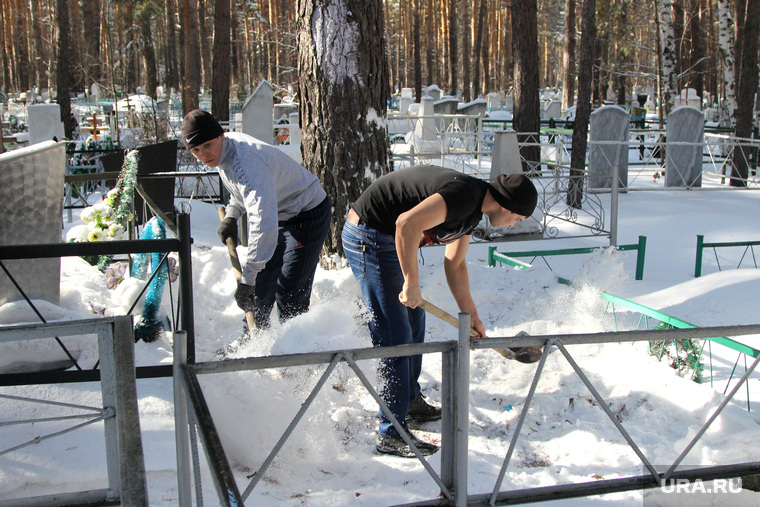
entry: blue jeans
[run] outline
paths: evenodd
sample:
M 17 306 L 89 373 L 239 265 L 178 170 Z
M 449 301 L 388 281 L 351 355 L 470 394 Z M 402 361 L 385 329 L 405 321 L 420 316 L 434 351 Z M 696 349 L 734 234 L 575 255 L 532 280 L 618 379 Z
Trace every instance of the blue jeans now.
M 346 222 L 342 232 L 342 241 L 344 252 L 354 275 L 360 285 L 363 302 L 372 314 L 368 325 L 374 347 L 380 347 L 423 342 L 425 333 L 425 312 L 420 308 L 410 309 L 398 300 L 404 281 L 396 250 L 394 237 L 377 231 L 362 224 L 356 225 Z M 416 355 L 387 358 L 381 361 L 380 374 L 382 381 L 380 395 L 396 418 L 404 425 L 410 402 L 420 394 L 418 379 L 421 371 L 422 356 Z M 379 433 L 381 437 L 397 436 L 398 432 L 381 411 Z
M 321 204 L 311 210 L 300 213 L 289 220 L 279 224 L 278 243 L 273 256 L 256 276 L 254 294 L 254 317 L 258 328 L 265 328 L 269 326 L 272 309 L 276 301 L 281 322 L 308 311 L 315 272 L 325 239 L 329 231 L 332 211 L 329 198 L 325 198 Z

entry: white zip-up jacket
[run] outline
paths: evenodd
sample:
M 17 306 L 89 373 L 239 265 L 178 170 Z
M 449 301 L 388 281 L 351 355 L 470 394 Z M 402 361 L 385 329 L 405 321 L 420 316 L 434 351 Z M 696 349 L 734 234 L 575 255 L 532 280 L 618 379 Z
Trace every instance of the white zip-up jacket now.
M 241 282 L 253 286 L 257 274 L 272 256 L 277 244 L 279 223 L 294 217 L 301 212 L 313 209 L 325 199 L 326 193 L 320 184 L 318 178 L 283 152 L 271 145 L 243 133 L 225 133 L 219 161 L 217 168 L 223 184 L 230 193 L 230 201 L 226 208 L 225 218 L 239 218 L 246 214 L 248 226 L 248 252 L 242 271 Z

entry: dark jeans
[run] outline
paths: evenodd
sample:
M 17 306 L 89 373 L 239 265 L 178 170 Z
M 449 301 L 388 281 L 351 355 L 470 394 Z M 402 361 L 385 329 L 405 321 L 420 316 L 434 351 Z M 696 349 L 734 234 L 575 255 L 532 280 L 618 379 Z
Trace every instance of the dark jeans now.
M 269 327 L 272 308 L 276 302 L 281 322 L 308 311 L 315 272 L 325 239 L 328 233 L 331 219 L 331 201 L 326 197 L 322 203 L 313 209 L 301 213 L 287 221 L 279 224 L 278 243 L 273 256 L 256 276 L 255 287 L 254 316 L 258 328 Z
M 411 309 L 403 305 L 398 298 L 403 286 L 404 280 L 396 251 L 394 237 L 377 231 L 362 224 L 356 225 L 346 222 L 342 232 L 342 241 L 344 252 L 355 277 L 359 283 L 363 301 L 372 314 L 368 325 L 374 346 L 379 347 L 423 342 L 425 331 L 425 312 L 420 308 Z M 383 383 L 380 390 L 380 395 L 396 418 L 404 425 L 410 402 L 420 394 L 418 380 L 421 370 L 422 356 L 416 355 L 387 358 L 381 362 L 380 373 Z M 379 435 L 385 437 L 399 435 L 385 415 L 380 413 Z

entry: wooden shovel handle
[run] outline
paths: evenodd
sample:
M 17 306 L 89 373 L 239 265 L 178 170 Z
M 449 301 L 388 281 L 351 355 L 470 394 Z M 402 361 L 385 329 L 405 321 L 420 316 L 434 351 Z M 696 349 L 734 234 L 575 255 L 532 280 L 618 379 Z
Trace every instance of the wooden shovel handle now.
M 442 309 L 424 299 L 423 299 L 419 306 L 427 312 L 439 318 L 449 324 L 458 329 L 459 325 L 459 320 Z M 504 348 L 495 348 L 493 349 L 506 358 L 511 359 L 515 359 L 515 355 L 511 350 Z M 479 333 L 475 329 L 471 327 L 470 332 L 471 337 L 479 337 Z
M 225 241 L 236 281 L 239 283 L 242 278 L 242 270 L 238 255 L 236 250 L 237 244 L 236 238 L 228 237 Z M 257 328 L 252 310 L 247 312 L 245 312 L 245 316 L 248 327 L 251 331 Z M 225 217 L 225 207 L 218 207 L 218 214 L 220 221 L 223 221 Z

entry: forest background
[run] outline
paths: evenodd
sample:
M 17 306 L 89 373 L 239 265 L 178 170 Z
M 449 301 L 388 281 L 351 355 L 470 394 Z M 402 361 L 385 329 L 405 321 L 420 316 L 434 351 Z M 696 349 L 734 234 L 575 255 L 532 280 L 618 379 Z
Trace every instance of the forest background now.
M 662 125 L 682 88 L 693 88 L 703 100 L 703 108 L 717 109 L 721 124 L 739 138 L 751 138 L 756 125 L 755 96 L 758 89 L 758 42 L 760 30 L 760 0 L 289 0 L 0 0 L 0 43 L 4 47 L 0 69 L 3 89 L 9 94 L 49 90 L 61 108 L 61 120 L 70 118 L 72 97 L 89 92 L 93 83 L 116 98 L 139 90 L 156 99 L 159 89 L 179 95 L 183 113 L 198 107 L 200 93 L 212 91 L 211 114 L 223 121 L 230 117 L 230 97 L 245 100 L 261 80 L 270 81 L 279 97 L 293 96 L 299 104 L 304 166 L 319 176 L 336 206 L 336 223 L 341 223 L 346 206 L 377 176 L 390 170 L 388 140 L 384 125 L 390 96 L 404 87 L 413 88 L 418 102 L 424 86 L 435 84 L 464 103 L 493 91 L 514 94 L 513 127 L 520 135 L 524 171 L 540 170 L 540 154 L 531 137 L 540 132 L 539 88 L 555 88 L 562 91 L 563 109 L 576 104 L 571 170 L 581 173 L 585 165 L 588 120 L 592 107 L 611 102 L 629 107 L 638 88 L 655 90 L 656 115 Z M 737 157 L 731 185 L 746 184 L 746 157 Z M 337 225 L 327 242 L 340 250 Z M 63 121 L 69 139 L 71 122 Z

